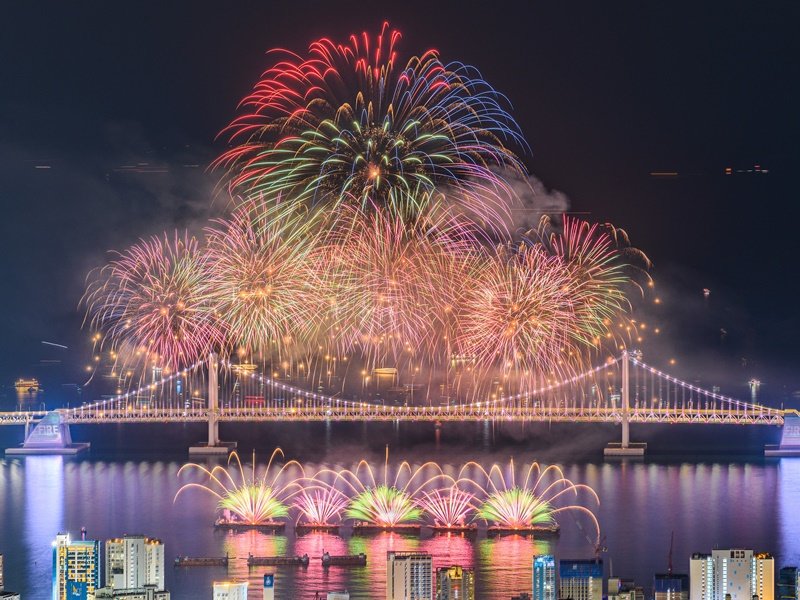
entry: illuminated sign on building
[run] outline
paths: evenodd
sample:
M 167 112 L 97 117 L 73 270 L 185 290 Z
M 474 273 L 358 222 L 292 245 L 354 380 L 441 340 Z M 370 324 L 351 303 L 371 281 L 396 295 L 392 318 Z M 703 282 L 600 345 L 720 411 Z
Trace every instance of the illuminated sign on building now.
M 62 422 L 61 415 L 57 412 L 53 411 L 48 413 L 36 426 L 29 435 L 25 441 L 24 446 L 27 448 L 64 448 L 72 444 L 68 426 Z
M 786 414 L 784 418 L 784 422 L 781 443 L 781 448 L 792 447 L 800 447 L 800 416 L 794 415 Z
M 79 582 L 67 581 L 67 600 L 87 600 L 88 596 L 88 587 L 86 582 Z

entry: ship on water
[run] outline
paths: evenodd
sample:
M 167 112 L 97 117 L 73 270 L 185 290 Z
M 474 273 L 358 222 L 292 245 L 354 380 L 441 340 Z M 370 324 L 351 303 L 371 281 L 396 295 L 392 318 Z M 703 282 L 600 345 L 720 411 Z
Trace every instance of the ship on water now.
M 19 392 L 25 393 L 23 392 L 33 393 L 41 391 L 40 384 L 36 378 L 25 379 L 27 378 L 19 378 L 15 383 L 15 387 L 18 393 Z

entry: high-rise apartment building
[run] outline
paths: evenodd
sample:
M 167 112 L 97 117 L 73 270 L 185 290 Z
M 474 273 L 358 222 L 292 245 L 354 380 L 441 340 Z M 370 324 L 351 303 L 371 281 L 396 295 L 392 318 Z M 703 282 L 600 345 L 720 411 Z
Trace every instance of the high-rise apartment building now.
M 655 574 L 653 580 L 654 600 L 689 600 L 689 576 L 685 574 L 678 574 L 667 573 L 663 574 Z
M 244 581 L 240 582 L 236 581 L 224 581 L 222 582 L 213 582 L 213 600 L 247 600 L 248 590 L 248 582 Z
M 4 569 L 3 556 L 4 555 L 0 554 L 0 600 L 20 600 L 19 594 L 9 591 L 5 591 L 4 586 Z
M 533 557 L 532 574 L 532 596 L 533 600 L 557 600 L 556 571 L 556 563 L 554 555 L 537 555 Z
M 432 556 L 426 553 L 410 552 L 400 552 L 388 551 L 387 556 L 387 569 L 386 600 L 431 600 L 433 596 L 433 575 Z
M 713 550 L 711 554 L 693 554 L 690 560 L 690 589 L 689 596 L 691 600 L 753 600 L 754 596 L 761 600 L 775 600 L 774 558 L 768 554 L 756 554 L 751 550 L 731 549 L 729 550 Z
M 438 568 L 436 574 L 436 600 L 475 600 L 475 579 L 474 570 L 457 566 Z
M 778 584 L 778 600 L 798 600 L 800 597 L 800 569 L 793 566 L 789 566 L 780 569 Z
M 559 598 L 574 600 L 602 600 L 603 592 L 603 564 L 601 560 L 590 559 L 592 560 L 580 559 L 576 560 L 559 560 Z
M 626 579 L 618 577 L 609 577 L 608 582 L 608 600 L 644 600 L 644 590 L 642 586 L 637 586 L 633 580 Z
M 115 590 L 139 589 L 151 586 L 158 590 L 164 590 L 164 544 L 159 540 L 152 539 L 139 535 L 127 535 L 121 538 L 107 540 L 105 544 L 105 585 Z
M 79 540 L 72 540 L 68 534 L 58 534 L 53 544 L 52 600 L 86 600 L 94 598 L 95 592 L 100 586 L 100 549 L 98 540 L 87 540 L 83 537 Z

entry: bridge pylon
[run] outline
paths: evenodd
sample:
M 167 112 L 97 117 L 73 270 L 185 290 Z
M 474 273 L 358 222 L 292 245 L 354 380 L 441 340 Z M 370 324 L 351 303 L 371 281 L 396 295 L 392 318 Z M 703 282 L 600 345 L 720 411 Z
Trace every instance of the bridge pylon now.
M 220 415 L 219 402 L 219 356 L 213 352 L 209 354 L 207 365 L 208 381 L 208 441 L 189 448 L 189 455 L 227 455 L 236 448 L 236 442 L 221 442 L 219 438 L 219 419 Z
M 620 392 L 621 406 L 620 420 L 621 426 L 621 443 L 609 443 L 604 450 L 604 455 L 614 457 L 629 457 L 644 456 L 646 448 L 646 443 L 630 443 L 630 362 L 631 358 L 627 349 L 623 351 L 621 359 L 621 388 Z

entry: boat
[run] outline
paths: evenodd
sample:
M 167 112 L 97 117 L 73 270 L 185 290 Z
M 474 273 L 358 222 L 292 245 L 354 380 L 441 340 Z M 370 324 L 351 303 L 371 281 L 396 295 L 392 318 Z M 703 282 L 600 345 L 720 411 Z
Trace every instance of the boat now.
M 304 554 L 303 556 L 267 556 L 261 557 L 250 554 L 248 557 L 247 563 L 249 567 L 258 566 L 278 566 L 283 565 L 308 567 L 310 560 L 308 554 Z
M 419 534 L 421 530 L 421 524 L 407 524 L 383 525 L 367 522 L 358 522 L 353 525 L 353 534 L 363 534 L 384 532 L 388 532 L 410 534 Z
M 487 535 L 491 537 L 503 535 L 541 536 L 547 537 L 559 535 L 561 526 L 557 525 L 545 526 L 517 527 L 495 526 L 487 527 Z
M 179 556 L 175 558 L 174 565 L 176 567 L 203 567 L 228 566 L 229 560 L 227 555 L 224 557 L 199 557 Z
M 286 526 L 285 521 L 269 521 L 253 524 L 238 520 L 218 518 L 214 523 L 214 527 L 220 529 L 228 529 L 234 531 L 238 531 L 257 530 L 269 532 L 280 532 L 284 530 Z
M 476 524 L 450 525 L 444 525 L 436 524 L 429 526 L 435 534 L 449 534 L 472 535 L 476 535 L 478 528 Z
M 297 534 L 303 534 L 313 532 L 325 532 L 327 533 L 338 534 L 340 526 L 339 524 L 317 523 L 295 523 L 295 530 Z
M 25 392 L 32 393 L 40 391 L 40 384 L 36 378 L 24 379 L 26 378 L 19 378 L 15 383 L 15 387 L 18 392 Z
M 354 555 L 332 555 L 324 551 L 321 559 L 323 568 L 327 568 L 331 566 L 352 566 L 356 567 L 361 566 L 366 566 L 367 562 L 367 558 L 365 554 L 361 553 Z

